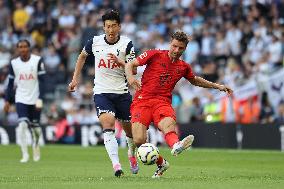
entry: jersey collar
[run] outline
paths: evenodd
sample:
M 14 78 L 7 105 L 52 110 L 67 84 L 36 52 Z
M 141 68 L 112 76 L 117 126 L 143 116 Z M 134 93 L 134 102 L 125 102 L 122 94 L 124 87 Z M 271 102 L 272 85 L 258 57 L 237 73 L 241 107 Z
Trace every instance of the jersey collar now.
M 113 45 L 117 43 L 120 39 L 120 35 L 118 36 L 118 40 L 113 43 L 108 42 L 106 38 L 106 34 L 104 37 L 105 42 L 109 45 Z

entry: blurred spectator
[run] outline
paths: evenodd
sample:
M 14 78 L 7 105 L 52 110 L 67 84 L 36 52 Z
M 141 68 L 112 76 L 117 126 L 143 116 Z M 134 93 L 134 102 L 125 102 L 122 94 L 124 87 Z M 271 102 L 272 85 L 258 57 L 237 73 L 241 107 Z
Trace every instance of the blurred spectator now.
M 37 29 L 38 30 L 44 27 L 45 27 L 46 23 L 47 23 L 47 19 L 48 15 L 45 8 L 46 7 L 48 6 L 47 2 L 42 1 L 44 0 L 39 0 L 34 4 L 36 4 L 35 7 L 35 11 L 33 13 L 32 18 L 31 22 L 32 21 L 33 28 Z
M 0 21 L 1 19 L 0 26 L 0 32 L 1 32 L 6 29 L 10 27 L 10 25 L 9 25 L 11 21 L 10 12 L 11 12 L 5 4 L 5 0 L 0 0 Z
M 260 60 L 264 52 L 265 43 L 261 37 L 261 31 L 258 30 L 254 32 L 254 36 L 250 41 L 248 45 L 248 56 L 250 63 L 252 63 L 254 65 Z
M 197 122 L 202 121 L 204 120 L 203 115 L 203 108 L 201 104 L 200 99 L 198 97 L 194 97 L 192 100 L 192 102 L 189 109 L 190 121 L 191 122 Z
M 223 123 L 232 123 L 239 122 L 239 116 L 237 112 L 239 107 L 239 103 L 233 95 L 229 96 L 231 97 L 226 96 L 222 97 L 221 102 L 221 119 Z
M 75 23 L 76 23 L 76 19 L 74 15 L 72 14 L 71 14 L 70 10 L 66 9 L 63 9 L 59 16 L 58 21 L 59 26 L 62 28 L 70 28 L 74 27 Z
M 133 36 L 133 35 L 136 31 L 137 25 L 136 27 L 136 23 L 133 20 L 133 19 L 132 15 L 128 13 L 128 14 L 125 15 L 123 21 L 121 25 L 121 32 L 122 34 L 130 37 Z
M 282 52 L 282 45 L 280 41 L 276 35 L 272 35 L 272 40 L 270 44 L 269 44 L 267 48 L 268 54 L 268 58 L 269 64 L 273 65 L 270 67 L 277 67 L 281 66 L 282 62 L 281 62 L 283 57 Z
M 58 67 L 61 62 L 59 54 L 57 53 L 55 48 L 53 44 L 51 43 L 50 43 L 47 48 L 46 47 L 43 51 L 43 57 L 45 65 L 45 66 L 47 73 L 53 73 L 57 71 L 58 69 Z
M 265 92 L 263 92 L 261 98 L 261 106 L 260 115 L 259 117 L 260 123 L 270 123 L 274 122 L 274 113 L 273 108 L 270 103 L 268 98 L 268 94 Z
M 77 56 L 78 58 L 81 43 L 80 39 L 81 37 L 79 33 L 74 29 L 75 30 L 69 30 L 67 31 L 67 35 L 69 39 L 69 42 L 67 46 L 68 62 L 67 66 L 68 70 L 68 73 L 71 73 L 75 68 L 75 67 L 77 60 Z
M 55 137 L 57 142 L 60 143 L 69 144 L 74 143 L 75 139 L 75 131 L 74 127 L 69 124 L 66 118 L 66 114 L 64 110 L 60 109 L 62 110 L 58 110 L 58 119 L 55 123 Z
M 239 59 L 241 52 L 241 45 L 242 33 L 240 29 L 238 28 L 236 23 L 231 23 L 233 22 L 229 21 L 226 24 L 226 30 L 227 30 L 225 39 L 226 39 L 227 44 L 229 45 L 229 49 L 231 54 L 232 55 L 239 60 Z
M 203 64 L 208 61 L 212 60 L 214 42 L 212 37 L 210 33 L 207 29 L 205 29 L 202 34 L 201 45 L 200 56 L 201 54 L 200 59 L 200 63 Z
M 238 108 L 237 112 L 239 115 L 240 119 L 240 123 L 245 124 L 247 124 L 258 123 L 259 119 L 260 111 L 260 105 L 256 97 L 252 96 L 247 99 L 249 100 L 246 100 L 240 103 L 239 110 Z
M 94 14 L 89 15 L 86 19 L 87 19 L 87 24 L 86 26 L 82 28 L 81 41 L 81 46 L 85 46 L 85 45 L 89 39 L 98 34 L 98 16 Z
M 0 43 L 0 58 L 1 56 L 0 61 L 0 69 L 9 64 L 11 56 L 11 54 L 3 48 L 3 45 L 2 47 Z
M 220 65 L 225 66 L 227 59 L 229 55 L 229 46 L 227 42 L 224 37 L 224 36 L 222 32 L 217 32 L 216 35 L 216 39 L 214 49 L 213 47 L 214 51 L 215 59 L 219 66 Z
M 29 13 L 25 10 L 22 2 L 20 1 L 16 1 L 15 5 L 15 9 L 13 13 L 13 25 L 16 33 L 19 35 L 26 29 L 27 29 L 27 26 L 30 19 L 30 17 Z
M 91 0 L 81 0 L 81 1 L 78 8 L 80 12 L 81 15 L 87 15 L 92 11 L 96 9 L 94 2 L 93 4 Z
M 217 104 L 219 103 L 215 101 L 213 96 L 211 95 L 209 95 L 209 102 L 205 104 L 203 114 L 205 118 L 205 122 L 209 123 L 220 122 L 221 120 L 221 109 L 220 104 Z
M 282 100 L 278 106 L 278 109 L 277 116 L 275 121 L 277 122 L 275 123 L 284 124 L 284 103 Z

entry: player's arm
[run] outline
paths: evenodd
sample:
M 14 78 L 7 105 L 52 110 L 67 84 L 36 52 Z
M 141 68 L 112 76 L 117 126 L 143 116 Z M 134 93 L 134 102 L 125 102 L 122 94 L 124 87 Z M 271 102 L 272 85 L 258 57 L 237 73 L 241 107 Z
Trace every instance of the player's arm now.
M 111 53 L 108 54 L 108 58 L 113 62 L 115 62 L 119 64 L 125 68 L 125 66 L 128 62 L 132 61 L 135 57 L 135 53 L 136 55 L 132 41 L 130 41 L 127 45 L 125 52 L 125 61 L 118 58 L 118 57 Z M 134 69 L 133 72 L 134 75 L 138 74 L 137 73 L 137 69 Z
M 73 75 L 72 80 L 69 85 L 68 88 L 68 89 L 70 92 L 74 92 L 79 82 L 79 80 L 81 73 L 83 67 L 88 56 L 88 55 L 92 53 L 92 40 L 89 40 L 86 45 L 81 52 L 78 57 L 75 68 Z
M 5 99 L 4 112 L 8 112 L 10 107 L 10 104 L 13 103 L 14 95 L 14 80 L 15 76 L 14 71 L 11 63 L 9 66 L 9 71 L 8 80 L 9 78 L 8 84 L 5 95 Z
M 125 65 L 125 72 L 127 80 L 130 86 L 132 86 L 135 90 L 139 90 L 141 89 L 141 85 L 139 81 L 134 77 L 133 72 L 133 71 L 138 69 L 136 68 L 140 65 L 137 59 L 135 57 L 135 59 L 129 62 Z
M 42 100 L 44 96 L 45 86 L 45 76 L 46 72 L 44 66 L 43 60 L 42 57 L 39 61 L 38 66 L 38 75 L 39 91 L 39 97 L 37 101 L 36 102 L 36 108 L 41 109 L 43 105 L 43 100 Z
M 212 82 L 209 81 L 197 76 L 192 77 L 194 78 L 188 79 L 190 83 L 196 86 L 202 87 L 205 88 L 210 88 L 217 89 L 221 91 L 223 91 L 229 94 L 230 96 L 233 92 L 233 90 L 229 87 L 228 86 L 219 84 Z

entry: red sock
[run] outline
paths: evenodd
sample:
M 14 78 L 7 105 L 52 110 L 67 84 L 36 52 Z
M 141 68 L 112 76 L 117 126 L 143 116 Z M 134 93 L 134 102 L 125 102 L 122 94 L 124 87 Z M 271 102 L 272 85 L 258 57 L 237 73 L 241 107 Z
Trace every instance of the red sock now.
M 160 154 L 158 160 L 156 163 L 158 165 L 162 165 L 164 159 L 163 158 Z
M 175 143 L 179 141 L 178 135 L 177 135 L 175 131 L 170 131 L 172 132 L 169 132 L 165 134 L 165 138 L 166 142 L 171 149 Z

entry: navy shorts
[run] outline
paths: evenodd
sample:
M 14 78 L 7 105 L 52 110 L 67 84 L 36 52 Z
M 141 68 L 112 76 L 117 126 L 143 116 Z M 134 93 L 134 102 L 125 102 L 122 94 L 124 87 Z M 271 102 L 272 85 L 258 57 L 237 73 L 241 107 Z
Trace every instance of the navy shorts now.
M 130 110 L 130 106 L 132 101 L 132 97 L 129 93 L 121 94 L 107 93 L 103 93 L 101 94 L 95 94 L 94 96 L 94 100 L 98 117 L 103 113 L 108 113 L 112 114 L 115 118 L 121 121 L 129 122 L 131 119 Z
M 16 108 L 18 116 L 18 121 L 26 121 L 34 123 L 39 123 L 41 110 L 36 109 L 35 106 L 36 105 L 29 105 L 21 103 L 16 103 Z

